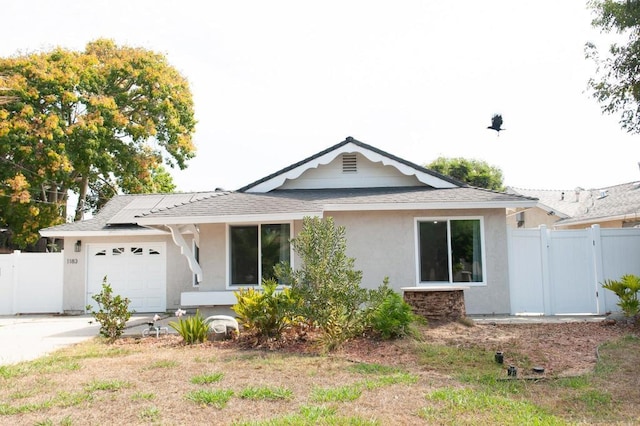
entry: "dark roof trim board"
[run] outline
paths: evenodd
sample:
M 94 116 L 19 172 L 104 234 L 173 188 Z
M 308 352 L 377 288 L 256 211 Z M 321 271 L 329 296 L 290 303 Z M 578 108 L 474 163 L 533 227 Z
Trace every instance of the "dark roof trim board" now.
M 257 181 L 238 189 L 238 192 L 266 192 L 276 189 L 284 183 L 286 179 L 295 179 L 310 168 L 329 163 L 338 155 L 345 152 L 359 152 L 374 162 L 381 162 L 386 165 L 395 165 L 398 170 L 406 175 L 413 174 L 422 182 L 436 188 L 466 187 L 468 184 L 428 169 L 388 153 L 384 151 L 359 141 L 350 136 L 343 141 L 316 154 L 284 168 Z M 347 149 L 350 144 L 358 148 L 354 150 Z

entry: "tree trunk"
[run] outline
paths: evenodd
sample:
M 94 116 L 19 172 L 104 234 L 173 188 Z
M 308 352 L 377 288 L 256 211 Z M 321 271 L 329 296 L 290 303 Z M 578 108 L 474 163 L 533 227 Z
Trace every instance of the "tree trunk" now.
M 82 177 L 80 187 L 79 195 L 78 199 L 78 203 L 75 211 L 74 222 L 81 221 L 83 217 L 85 203 L 88 190 L 88 178 L 86 175 Z

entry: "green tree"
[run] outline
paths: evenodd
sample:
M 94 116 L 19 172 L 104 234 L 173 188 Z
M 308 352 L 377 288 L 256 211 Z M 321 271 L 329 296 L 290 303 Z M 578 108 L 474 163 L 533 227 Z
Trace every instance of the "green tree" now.
M 585 49 L 586 58 L 594 61 L 596 67 L 596 76 L 588 81 L 593 96 L 601 105 L 602 111 L 609 114 L 620 113 L 620 124 L 622 128 L 631 133 L 640 133 L 640 3 L 636 0 L 615 1 L 611 0 L 595 0 L 588 3 L 595 17 L 592 21 L 592 26 L 604 33 L 609 34 L 616 33 L 620 43 L 611 43 L 605 56 L 601 56 L 598 47 L 592 43 L 587 43 Z
M 451 177 L 476 187 L 499 191 L 504 191 L 502 171 L 498 167 L 492 166 L 482 160 L 470 159 L 466 159 L 461 157 L 453 158 L 440 157 L 424 167 L 429 169 Z
M 66 215 L 65 207 L 68 191 L 78 193 L 79 201 L 74 217 L 78 221 L 89 204 L 87 200 L 91 190 L 107 183 L 114 189 L 126 193 L 148 192 L 173 186 L 162 164 L 183 169 L 196 152 L 191 138 L 195 128 L 192 96 L 187 82 L 163 55 L 140 48 L 117 46 L 113 41 L 101 39 L 89 43 L 83 53 L 57 48 L 52 51 L 0 59 L 0 71 L 9 101 L 0 106 L 0 225 L 9 224 L 16 243 L 24 245 L 37 241 L 37 229 L 63 221 Z M 29 222 L 19 226 L 22 217 Z

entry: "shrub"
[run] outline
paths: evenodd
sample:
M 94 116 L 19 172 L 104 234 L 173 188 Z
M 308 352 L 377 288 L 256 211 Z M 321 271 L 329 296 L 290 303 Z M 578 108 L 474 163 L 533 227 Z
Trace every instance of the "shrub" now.
M 601 287 L 612 291 L 618 296 L 619 300 L 617 304 L 622 310 L 625 316 L 632 317 L 639 313 L 640 303 L 638 297 L 638 293 L 640 290 L 640 277 L 635 275 L 627 274 L 622 276 L 620 280 L 605 280 Z
M 300 300 L 294 296 L 290 288 L 284 288 L 277 293 L 278 282 L 272 279 L 262 281 L 262 292 L 253 288 L 241 289 L 234 292 L 237 302 L 231 309 L 236 313 L 239 321 L 245 330 L 257 332 L 258 337 L 279 338 L 286 327 L 295 323 L 295 316 L 294 312 Z
M 112 342 L 123 334 L 127 322 L 134 311 L 129 310 L 130 300 L 119 295 L 113 295 L 113 291 L 111 287 L 107 282 L 107 276 L 103 277 L 102 292 L 91 296 L 98 306 L 97 312 L 91 305 L 87 305 L 86 309 L 93 315 L 95 319 L 101 326 L 99 331 L 100 335 L 104 336 Z
M 409 332 L 409 328 L 414 319 L 414 315 L 412 309 L 403 299 L 398 293 L 393 292 L 387 295 L 380 305 L 372 311 L 370 321 L 371 329 L 383 339 L 389 339 L 406 336 Z
M 168 325 L 178 332 L 186 344 L 203 343 L 207 338 L 209 330 L 209 325 L 197 309 L 194 316 L 183 319 L 182 317 L 186 311 L 179 309 L 175 312 L 179 322 L 169 322 Z
M 290 282 L 294 295 L 302 300 L 299 311 L 300 315 L 311 321 L 322 330 L 329 345 L 333 347 L 362 331 L 363 327 L 361 306 L 367 301 L 367 291 L 359 286 L 363 273 L 354 269 L 354 259 L 346 256 L 345 227 L 335 227 L 333 218 L 329 217 L 325 219 L 304 217 L 302 231 L 291 241 L 294 250 L 300 257 L 302 261 L 301 269 L 293 271 L 279 264 L 275 274 L 285 282 Z
M 410 333 L 410 325 L 417 319 L 410 305 L 407 304 L 401 296 L 390 288 L 388 284 L 388 279 L 386 276 L 383 283 L 378 289 L 370 291 L 369 300 L 366 312 L 366 328 L 383 339 L 389 339 L 406 336 Z

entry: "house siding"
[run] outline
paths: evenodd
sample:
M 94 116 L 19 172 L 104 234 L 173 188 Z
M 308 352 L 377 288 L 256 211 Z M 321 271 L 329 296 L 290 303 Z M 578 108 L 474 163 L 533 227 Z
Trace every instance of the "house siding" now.
M 385 277 L 389 277 L 389 283 L 395 291 L 401 293 L 401 287 L 416 286 L 415 218 L 430 217 L 482 216 L 484 220 L 484 246 L 486 259 L 485 286 L 477 286 L 465 291 L 465 301 L 467 314 L 508 314 L 510 310 L 510 299 L 508 277 L 508 255 L 507 248 L 506 215 L 504 209 L 491 209 L 489 210 L 466 210 L 462 211 L 430 210 L 375 212 L 328 212 L 324 215 L 333 217 L 337 225 L 345 226 L 347 242 L 347 254 L 355 259 L 355 268 L 363 272 L 362 286 L 368 288 L 377 288 Z
M 520 228 L 534 228 L 543 225 L 547 226 L 548 228 L 552 228 L 556 222 L 560 221 L 560 217 L 554 214 L 550 214 L 546 210 L 536 207 L 524 210 L 524 223 Z M 510 228 L 518 229 L 517 218 L 517 214 L 510 210 L 507 219 L 507 223 Z
M 199 291 L 222 291 L 227 290 L 227 281 L 226 277 L 227 271 L 227 260 L 228 258 L 226 240 L 226 224 L 206 224 L 200 226 L 200 263 L 203 273 L 203 280 L 199 286 Z

